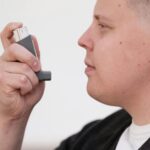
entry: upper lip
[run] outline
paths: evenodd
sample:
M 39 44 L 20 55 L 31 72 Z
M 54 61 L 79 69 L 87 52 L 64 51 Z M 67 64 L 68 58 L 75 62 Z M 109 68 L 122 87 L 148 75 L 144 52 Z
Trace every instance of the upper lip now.
M 91 61 L 87 60 L 85 60 L 85 65 L 89 67 L 95 68 L 93 64 L 92 65 Z

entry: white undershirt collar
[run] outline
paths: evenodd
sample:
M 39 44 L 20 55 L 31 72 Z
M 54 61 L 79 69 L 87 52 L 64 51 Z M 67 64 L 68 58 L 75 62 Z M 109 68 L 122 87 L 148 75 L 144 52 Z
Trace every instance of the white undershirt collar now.
M 141 126 L 136 125 L 133 121 L 132 124 L 124 131 L 119 140 L 118 144 L 116 148 L 116 150 L 138 150 L 150 137 L 150 124 Z

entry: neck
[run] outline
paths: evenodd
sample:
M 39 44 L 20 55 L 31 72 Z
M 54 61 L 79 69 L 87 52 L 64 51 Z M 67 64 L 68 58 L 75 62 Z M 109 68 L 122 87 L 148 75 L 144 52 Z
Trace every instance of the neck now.
M 146 89 L 142 90 L 145 92 L 138 92 L 138 94 L 134 94 L 137 96 L 131 99 L 128 99 L 128 101 L 126 101 L 126 103 L 123 107 L 132 117 L 134 123 L 138 125 L 143 125 L 150 124 L 150 97 L 149 90 L 150 88 L 147 88 L 147 91 Z
M 135 108 L 132 108 L 134 109 L 128 111 L 132 117 L 133 118 L 133 122 L 137 125 L 143 125 L 150 124 L 150 104 L 145 104 L 145 106 L 135 106 Z

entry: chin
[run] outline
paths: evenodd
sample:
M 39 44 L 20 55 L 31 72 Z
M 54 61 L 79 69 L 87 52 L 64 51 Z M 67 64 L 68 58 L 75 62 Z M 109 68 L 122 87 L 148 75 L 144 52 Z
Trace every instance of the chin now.
M 89 84 L 87 84 L 87 89 L 88 95 L 92 97 L 93 99 L 101 103 L 112 106 L 119 106 L 119 104 L 118 104 L 116 99 L 114 98 L 113 97 L 109 92 L 108 94 L 108 91 L 103 90 L 99 88 L 96 88 L 96 86 L 93 86 Z

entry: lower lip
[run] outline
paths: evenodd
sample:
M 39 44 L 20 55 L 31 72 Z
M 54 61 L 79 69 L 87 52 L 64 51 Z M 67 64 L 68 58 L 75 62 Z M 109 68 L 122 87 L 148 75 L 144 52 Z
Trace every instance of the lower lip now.
M 85 70 L 85 74 L 89 75 L 87 76 L 91 75 L 92 75 L 92 74 L 95 70 L 95 68 L 94 67 L 90 67 L 88 66 Z

